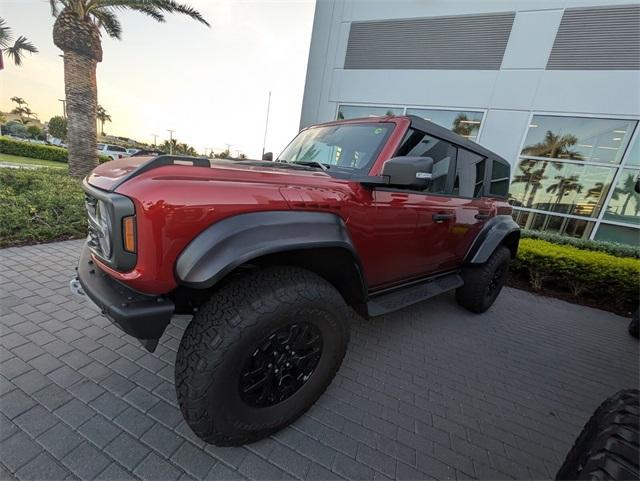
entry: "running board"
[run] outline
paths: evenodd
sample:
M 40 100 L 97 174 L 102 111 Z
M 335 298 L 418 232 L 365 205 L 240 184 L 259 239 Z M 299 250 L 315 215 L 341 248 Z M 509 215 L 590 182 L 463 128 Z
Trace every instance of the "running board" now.
M 422 301 L 459 287 L 463 285 L 463 281 L 460 275 L 456 272 L 423 281 L 406 286 L 402 286 L 371 297 L 367 305 L 369 315 L 373 317 L 383 315 Z

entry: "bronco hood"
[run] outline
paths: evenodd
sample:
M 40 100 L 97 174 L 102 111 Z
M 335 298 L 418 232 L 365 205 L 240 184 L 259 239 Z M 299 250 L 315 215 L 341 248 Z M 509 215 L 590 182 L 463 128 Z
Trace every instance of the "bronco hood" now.
M 186 166 L 207 167 L 210 175 L 227 180 L 232 180 L 236 177 L 241 176 L 240 171 L 250 176 L 254 176 L 267 173 L 276 174 L 295 174 L 303 176 L 317 176 L 328 177 L 326 173 L 311 169 L 285 169 L 279 166 L 271 166 L 272 162 L 254 161 L 240 161 L 210 160 L 206 158 L 186 157 L 166 155 L 159 156 L 136 156 L 105 162 L 92 171 L 87 178 L 87 182 L 93 186 L 106 191 L 114 191 L 126 181 L 152 169 L 173 165 L 180 166 Z M 180 173 L 185 173 L 181 168 Z M 177 174 L 177 169 L 172 173 Z

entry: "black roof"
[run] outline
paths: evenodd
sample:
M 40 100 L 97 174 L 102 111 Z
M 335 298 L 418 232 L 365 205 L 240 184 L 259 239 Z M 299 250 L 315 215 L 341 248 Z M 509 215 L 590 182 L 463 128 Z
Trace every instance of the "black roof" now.
M 495 153 L 475 142 L 469 140 L 459 135 L 452 131 L 425 119 L 414 115 L 406 115 L 405 117 L 409 118 L 411 122 L 411 126 L 426 133 L 431 134 L 437 137 L 452 143 L 483 156 L 493 159 L 510 166 L 508 161 Z

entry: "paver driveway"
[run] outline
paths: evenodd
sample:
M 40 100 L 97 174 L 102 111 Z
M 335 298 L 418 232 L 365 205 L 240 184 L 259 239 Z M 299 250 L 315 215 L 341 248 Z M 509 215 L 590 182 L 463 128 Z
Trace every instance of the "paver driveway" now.
M 104 319 L 73 299 L 67 291 L 82 241 L 73 241 L 0 250 L 2 308 L 0 362 L 0 478 L 39 479 L 237 479 L 303 479 L 551 478 L 584 422 L 600 401 L 617 390 L 638 384 L 638 343 L 626 333 L 626 319 L 611 314 L 507 289 L 488 313 L 476 317 L 458 307 L 450 294 L 371 322 L 354 322 L 350 348 L 340 373 L 320 401 L 295 424 L 267 440 L 246 447 L 221 448 L 205 445 L 192 435 L 179 414 L 173 388 L 173 362 L 184 324 L 172 323 L 155 354 L 149 354 Z

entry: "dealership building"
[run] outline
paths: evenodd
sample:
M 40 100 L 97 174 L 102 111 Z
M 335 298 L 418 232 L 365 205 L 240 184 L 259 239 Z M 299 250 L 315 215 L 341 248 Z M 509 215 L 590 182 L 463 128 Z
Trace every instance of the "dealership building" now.
M 640 3 L 598 0 L 317 0 L 300 127 L 335 119 L 395 114 L 415 114 L 450 129 L 504 156 L 512 165 L 510 195 L 515 220 L 523 227 L 559 233 L 575 237 L 638 244 L 640 240 L 640 195 L 633 190 L 640 171 Z

